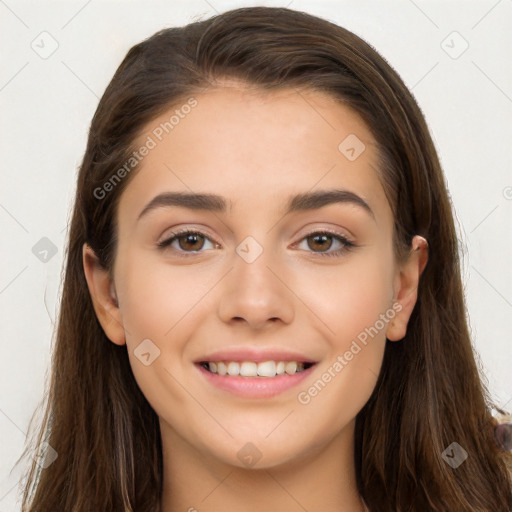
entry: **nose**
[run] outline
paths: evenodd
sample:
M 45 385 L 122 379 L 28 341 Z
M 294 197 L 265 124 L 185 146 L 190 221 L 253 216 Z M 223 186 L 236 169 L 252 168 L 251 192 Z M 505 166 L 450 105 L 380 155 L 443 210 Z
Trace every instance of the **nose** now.
M 292 323 L 294 316 L 294 309 L 293 300 L 295 296 L 286 283 L 286 275 L 276 262 L 271 261 L 267 255 L 271 251 L 264 251 L 256 260 L 249 263 L 242 258 L 236 255 L 233 262 L 234 266 L 225 278 L 217 310 L 219 318 L 224 322 L 232 325 L 247 323 L 250 328 L 257 330 L 269 328 L 280 321 L 285 324 Z

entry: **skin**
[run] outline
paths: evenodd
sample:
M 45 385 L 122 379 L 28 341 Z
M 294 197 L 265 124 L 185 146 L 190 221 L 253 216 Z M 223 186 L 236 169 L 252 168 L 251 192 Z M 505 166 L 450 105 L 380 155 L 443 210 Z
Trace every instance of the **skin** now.
M 135 379 L 160 419 L 164 461 L 163 512 L 199 511 L 364 511 L 363 503 L 357 491 L 353 455 L 355 417 L 368 400 L 376 384 L 387 339 L 397 341 L 405 337 L 408 320 L 416 302 L 419 277 L 427 261 L 427 248 L 421 236 L 414 238 L 409 259 L 400 267 L 393 258 L 392 241 L 393 216 L 376 172 L 377 156 L 372 133 L 355 112 L 321 92 L 286 90 L 264 93 L 236 84 L 228 84 L 195 96 L 199 104 L 145 157 L 121 196 L 118 211 L 119 239 L 112 280 L 86 244 L 83 250 L 84 270 L 96 313 L 108 338 L 115 344 L 126 345 Z M 198 372 L 192 361 L 215 350 L 230 347 L 284 347 L 302 352 L 318 362 L 311 375 L 297 387 L 268 399 L 245 399 L 213 387 Z M 232 202 L 226 214 L 164 206 L 150 211 L 137 222 L 137 215 L 154 196 L 165 191 L 219 193 Z M 308 404 L 298 403 L 297 394 L 309 388 L 345 352 L 364 329 L 373 325 L 395 303 L 401 310 L 394 316 Z M 376 218 L 354 204 L 333 204 L 314 210 L 283 215 L 284 205 L 291 194 L 337 188 L 350 190 L 366 200 Z M 319 245 L 309 235 L 327 228 L 355 243 L 357 247 L 332 258 L 319 254 L 343 247 L 334 237 Z M 207 236 L 188 246 L 186 239 L 162 250 L 155 244 L 172 236 L 172 228 L 198 229 Z M 367 147 L 355 161 L 349 161 L 337 147 L 349 134 L 355 134 Z M 234 251 L 247 236 L 253 236 L 264 252 L 249 264 Z M 148 337 L 161 353 L 148 367 L 133 354 L 138 345 Z M 249 468 L 236 455 L 250 441 L 262 455 L 255 465 Z M 168 119 L 175 107 L 150 124 L 138 140 L 142 143 L 158 124 Z

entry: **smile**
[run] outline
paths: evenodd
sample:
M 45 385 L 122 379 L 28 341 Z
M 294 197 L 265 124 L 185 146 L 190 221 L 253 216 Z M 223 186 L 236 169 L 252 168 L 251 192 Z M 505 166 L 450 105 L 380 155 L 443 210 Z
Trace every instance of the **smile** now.
M 207 384 L 233 395 L 245 398 L 258 399 L 256 398 L 267 399 L 273 397 L 297 386 L 311 375 L 317 363 L 289 361 L 266 361 L 259 363 L 248 361 L 239 362 L 231 361 L 222 361 L 210 362 L 204 361 L 194 364 Z

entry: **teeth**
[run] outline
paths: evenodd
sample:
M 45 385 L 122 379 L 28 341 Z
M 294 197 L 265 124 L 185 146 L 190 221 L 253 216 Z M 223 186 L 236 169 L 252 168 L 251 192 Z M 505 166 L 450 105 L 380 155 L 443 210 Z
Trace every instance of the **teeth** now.
M 267 361 L 265 362 L 259 363 L 258 366 L 257 370 L 258 372 L 258 376 L 265 377 L 272 377 L 276 376 L 276 363 L 273 361 Z
M 256 377 L 258 374 L 258 366 L 256 363 L 252 362 L 243 362 L 240 367 L 240 372 L 238 373 L 242 376 L 249 377 Z
M 295 374 L 298 366 L 296 362 L 287 362 L 285 366 L 285 372 L 288 374 Z
M 235 362 L 229 362 L 227 366 L 227 374 L 230 375 L 234 376 L 239 375 L 240 366 L 239 363 Z
M 267 361 L 259 363 L 247 361 L 241 363 L 232 361 L 224 362 L 210 362 L 206 363 L 210 372 L 224 376 L 263 377 L 273 377 L 285 374 L 292 375 L 300 372 L 305 369 L 304 363 L 299 363 L 295 361 Z
M 218 362 L 217 365 L 217 373 L 220 375 L 226 375 L 227 373 L 227 368 L 224 362 Z M 215 372 L 215 370 L 211 367 L 213 366 L 209 366 L 210 372 L 211 370 L 214 374 Z M 211 363 L 208 364 L 211 365 Z

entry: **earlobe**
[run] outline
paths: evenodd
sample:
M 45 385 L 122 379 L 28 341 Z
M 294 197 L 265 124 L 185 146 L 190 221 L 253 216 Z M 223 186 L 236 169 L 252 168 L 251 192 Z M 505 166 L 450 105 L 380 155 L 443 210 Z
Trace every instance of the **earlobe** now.
M 108 271 L 101 266 L 97 257 L 92 248 L 88 244 L 83 244 L 83 267 L 90 295 L 96 315 L 107 337 L 114 343 L 118 345 L 124 345 L 126 342 L 124 329 L 115 286 L 110 276 Z
M 400 307 L 393 308 L 398 311 L 394 318 L 388 325 L 386 332 L 386 338 L 390 341 L 400 341 L 405 337 L 409 320 L 417 300 L 419 279 L 428 261 L 428 242 L 422 237 L 417 235 L 413 238 L 411 252 L 408 260 L 400 270 L 395 279 L 395 301 Z

